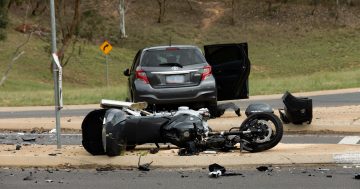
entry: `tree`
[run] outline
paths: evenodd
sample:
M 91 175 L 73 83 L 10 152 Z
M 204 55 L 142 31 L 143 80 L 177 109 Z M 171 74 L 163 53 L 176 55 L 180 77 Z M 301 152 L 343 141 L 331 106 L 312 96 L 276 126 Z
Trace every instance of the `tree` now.
M 126 38 L 125 23 L 125 0 L 119 0 L 119 7 L 118 11 L 119 9 L 120 21 L 120 38 Z
M 56 2 L 56 17 L 61 34 L 61 40 L 60 38 L 61 46 L 57 53 L 59 58 L 61 62 L 62 67 L 65 67 L 68 63 L 73 53 L 70 53 L 65 60 L 65 52 L 68 47 L 72 43 L 74 48 L 77 41 L 77 37 L 78 29 L 80 22 L 80 0 L 73 0 L 73 4 L 67 5 L 69 4 L 69 0 L 59 0 L 57 1 Z M 69 11 L 66 9 L 68 8 L 72 9 Z
M 8 0 L 0 0 L 0 41 L 6 39 L 6 29 L 8 22 L 7 12 Z
M 49 1 L 47 0 L 43 1 L 45 0 L 38 0 L 34 1 L 31 1 L 35 3 L 36 4 L 32 6 L 34 7 L 31 12 L 32 16 L 37 16 L 42 14 L 46 11 L 45 10 L 49 8 L 48 5 Z
M 159 7 L 159 12 L 158 23 L 162 23 L 164 19 L 165 15 L 166 5 L 166 0 L 157 0 Z

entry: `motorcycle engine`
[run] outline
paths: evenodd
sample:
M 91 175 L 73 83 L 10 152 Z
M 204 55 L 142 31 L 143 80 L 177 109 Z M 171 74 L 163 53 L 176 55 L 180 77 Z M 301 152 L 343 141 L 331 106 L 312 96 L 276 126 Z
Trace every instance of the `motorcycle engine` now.
M 206 120 L 203 120 L 203 116 L 206 111 L 205 109 L 204 112 L 200 111 L 189 110 L 187 107 L 179 107 L 179 109 L 171 119 L 169 123 L 162 128 L 161 134 L 165 139 L 167 141 L 181 148 L 187 149 L 188 153 L 191 154 L 199 152 L 202 141 L 206 134 L 209 130 Z

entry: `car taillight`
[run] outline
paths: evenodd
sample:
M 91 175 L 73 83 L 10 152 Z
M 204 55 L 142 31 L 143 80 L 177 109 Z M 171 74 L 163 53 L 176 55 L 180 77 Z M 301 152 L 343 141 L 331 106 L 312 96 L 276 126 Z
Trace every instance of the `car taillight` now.
M 202 75 L 201 76 L 201 80 L 204 80 L 213 73 L 212 72 L 211 66 L 205 66 L 203 69 Z
M 147 85 L 149 82 L 149 81 L 146 74 L 143 70 L 136 70 L 136 78 L 139 79 L 143 80 Z

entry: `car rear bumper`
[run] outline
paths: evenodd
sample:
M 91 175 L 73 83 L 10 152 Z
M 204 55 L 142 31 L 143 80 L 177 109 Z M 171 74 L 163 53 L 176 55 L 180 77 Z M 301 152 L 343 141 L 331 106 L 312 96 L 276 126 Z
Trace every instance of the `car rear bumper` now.
M 136 89 L 134 93 L 134 102 L 146 101 L 150 104 L 181 104 L 203 102 L 216 102 L 217 94 L 215 82 L 213 77 L 210 77 L 203 81 L 202 81 L 200 85 L 196 86 L 187 87 L 171 88 L 153 88 L 150 84 L 146 84 L 140 80 L 136 80 L 135 83 Z

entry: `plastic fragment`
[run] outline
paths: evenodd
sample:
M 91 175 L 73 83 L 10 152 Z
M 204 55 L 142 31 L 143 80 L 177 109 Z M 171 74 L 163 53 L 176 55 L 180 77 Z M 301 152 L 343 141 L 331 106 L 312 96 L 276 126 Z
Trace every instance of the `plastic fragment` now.
M 354 179 L 360 180 L 360 173 L 356 173 L 354 176 Z
M 32 175 L 32 172 L 30 172 L 30 175 L 25 177 L 25 178 L 22 179 L 25 181 L 30 181 L 34 179 Z
M 18 144 L 16 146 L 16 150 L 20 150 L 22 146 Z
M 149 163 L 141 164 L 140 166 L 141 155 L 140 157 L 139 155 L 138 166 L 138 170 L 143 171 L 150 171 L 150 167 L 149 169 L 150 165 L 154 162 L 152 161 Z

